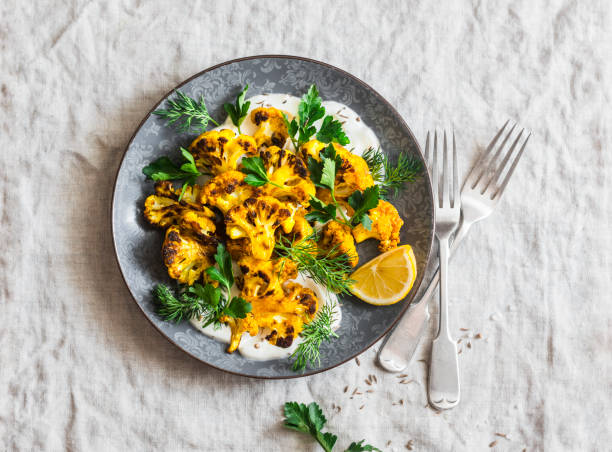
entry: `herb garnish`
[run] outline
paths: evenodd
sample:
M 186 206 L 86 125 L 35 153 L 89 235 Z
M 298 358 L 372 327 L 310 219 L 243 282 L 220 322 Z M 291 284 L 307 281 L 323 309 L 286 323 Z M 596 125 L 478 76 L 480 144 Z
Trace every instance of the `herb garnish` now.
M 381 150 L 370 147 L 362 156 L 367 163 L 374 180 L 380 188 L 380 197 L 383 198 L 387 197 L 390 190 L 393 190 L 393 196 L 397 197 L 399 193 L 399 189 L 406 183 L 415 181 L 417 177 L 421 174 L 423 169 L 421 161 L 415 157 L 409 156 L 402 151 L 399 156 L 394 166 L 387 157 Z
M 271 181 L 268 176 L 261 157 L 246 157 L 242 159 L 242 166 L 241 171 L 247 175 L 245 178 L 245 182 L 256 187 L 264 185 L 268 183 L 279 188 L 283 188 L 282 186 Z
M 337 155 L 333 144 L 329 145 L 319 153 L 320 162 L 309 156 L 308 163 L 311 179 L 317 187 L 329 189 L 332 200 L 332 204 L 327 205 L 315 197 L 311 197 L 310 204 L 313 210 L 305 216 L 308 220 L 324 222 L 335 220 L 352 227 L 356 226 L 361 223 L 366 229 L 371 230 L 371 220 L 367 214 L 369 210 L 377 206 L 379 199 L 379 187 L 375 185 L 367 188 L 363 191 L 355 191 L 348 199 L 349 205 L 356 211 L 349 220 L 335 198 L 335 182 L 336 174 L 342 163 L 342 159 Z M 343 219 L 336 219 L 336 215 L 338 211 Z
M 321 432 L 327 421 L 319 405 L 315 401 L 307 405 L 296 402 L 287 402 L 284 406 L 284 426 L 289 429 L 309 434 L 320 444 L 324 451 L 331 452 L 337 440 L 337 436 L 329 432 Z M 373 451 L 382 452 L 377 448 L 367 444 L 363 445 L 364 440 L 357 442 L 353 442 L 345 452 L 352 452 Z
M 165 125 L 175 125 L 179 132 L 184 132 L 191 131 L 192 127 L 197 131 L 204 132 L 208 125 L 209 121 L 213 123 L 217 126 L 219 125 L 209 114 L 202 94 L 198 101 L 186 95 L 177 89 L 175 93 L 177 97 L 176 100 L 168 99 L 168 109 L 157 109 L 152 113 L 169 121 Z
M 305 369 L 308 364 L 314 367 L 320 366 L 320 347 L 323 341 L 327 341 L 338 336 L 332 329 L 332 325 L 335 319 L 336 313 L 336 303 L 332 305 L 324 304 L 319 309 L 314 319 L 310 323 L 304 324 L 303 330 L 300 334 L 303 340 L 299 345 L 291 357 L 295 359 L 293 366 L 293 371 L 300 371 Z
M 299 271 L 304 273 L 316 283 L 324 286 L 329 290 L 336 293 L 349 293 L 349 288 L 355 282 L 347 276 L 352 272 L 352 267 L 350 263 L 351 257 L 344 253 L 338 253 L 336 247 L 326 251 L 319 249 L 316 243 L 316 237 L 312 235 L 298 242 L 291 241 L 283 236 L 280 236 L 275 246 L 275 251 L 282 257 L 287 257 L 297 263 Z
M 142 169 L 142 172 L 150 179 L 155 181 L 174 180 L 184 180 L 181 193 L 178 199 L 180 201 L 188 185 L 194 185 L 198 177 L 209 173 L 200 172 L 196 166 L 193 156 L 189 151 L 181 147 L 180 149 L 184 162 L 179 166 L 175 165 L 169 158 L 165 156 L 158 159 Z
M 225 103 L 224 108 L 232 120 L 234 124 L 238 129 L 238 133 L 241 134 L 240 126 L 246 117 L 251 103 L 250 101 L 244 102 L 247 90 L 248 90 L 248 83 L 244 88 L 237 97 L 234 105 L 230 103 Z
M 325 143 L 337 142 L 342 145 L 348 144 L 349 140 L 342 128 L 342 123 L 334 118 L 330 115 L 325 116 L 325 109 L 322 105 L 322 100 L 317 89 L 316 85 L 313 84 L 302 98 L 298 107 L 297 119 L 293 118 L 290 122 L 284 113 L 283 115 L 290 138 L 296 151 L 304 144 L 310 140 L 312 136 L 316 134 L 317 139 Z M 317 132 L 314 122 L 324 118 L 319 131 Z
M 247 313 L 252 310 L 252 305 L 239 297 L 233 297 L 228 303 L 230 289 L 234 281 L 231 264 L 231 257 L 221 242 L 217 248 L 217 252 L 214 257 L 219 266 L 219 270 L 213 267 L 208 268 L 206 272 L 212 280 L 218 281 L 220 286 L 215 288 L 211 283 L 203 285 L 196 283 L 188 287 L 177 297 L 166 285 L 158 284 L 154 290 L 158 305 L 157 313 L 166 320 L 173 321 L 177 323 L 195 317 L 202 317 L 203 327 L 213 324 L 219 324 L 221 316 L 226 316 L 234 318 L 245 318 Z

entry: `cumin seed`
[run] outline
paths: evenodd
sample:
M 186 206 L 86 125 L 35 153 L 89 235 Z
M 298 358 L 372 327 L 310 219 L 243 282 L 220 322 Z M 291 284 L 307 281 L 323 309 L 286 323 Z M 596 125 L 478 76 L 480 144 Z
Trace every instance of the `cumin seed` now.
M 412 439 L 410 440 L 406 443 L 405 448 L 408 450 L 413 450 L 413 441 Z
M 503 438 L 508 439 L 507 434 L 501 433 L 495 433 L 495 435 Z
M 472 344 L 471 346 L 471 342 L 468 342 L 467 344 L 467 348 L 470 348 L 471 350 Z
M 355 359 L 355 361 L 358 366 L 360 366 L 360 362 L 357 356 Z
M 460 328 L 460 331 L 469 331 L 469 329 L 465 328 Z
M 477 333 L 474 337 L 476 339 L 481 339 L 482 337 L 481 333 Z
M 396 377 L 398 378 L 404 378 L 408 376 L 408 374 L 402 374 L 398 376 Z
M 497 443 L 497 440 L 495 440 L 491 442 L 488 447 L 490 448 L 494 447 Z
M 351 395 L 355 395 L 358 391 L 358 388 L 355 388 Z
M 366 405 L 362 405 L 359 409 L 360 410 L 362 410 L 365 406 Z

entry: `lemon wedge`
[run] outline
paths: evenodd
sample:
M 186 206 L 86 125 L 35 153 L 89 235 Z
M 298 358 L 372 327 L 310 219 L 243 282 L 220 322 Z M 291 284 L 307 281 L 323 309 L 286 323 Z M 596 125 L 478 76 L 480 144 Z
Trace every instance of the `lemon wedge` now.
M 405 298 L 413 286 L 417 273 L 415 256 L 410 245 L 403 245 L 380 255 L 363 265 L 351 274 L 351 279 L 356 281 L 350 290 L 357 297 L 369 304 L 380 306 L 394 304 Z

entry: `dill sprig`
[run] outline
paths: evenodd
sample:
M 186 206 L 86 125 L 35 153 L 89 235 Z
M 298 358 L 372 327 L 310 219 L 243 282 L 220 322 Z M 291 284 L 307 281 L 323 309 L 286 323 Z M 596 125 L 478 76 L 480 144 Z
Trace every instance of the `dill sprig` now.
M 204 132 L 208 125 L 209 121 L 213 123 L 217 126 L 219 125 L 209 114 L 206 107 L 203 95 L 201 95 L 199 101 L 192 98 L 177 90 L 176 93 L 176 100 L 168 99 L 168 109 L 159 109 L 154 111 L 153 114 L 168 120 L 166 125 L 175 125 L 179 132 L 184 132 L 189 131 L 193 128 L 197 131 Z
M 297 242 L 293 241 L 281 236 L 275 246 L 275 250 L 280 256 L 287 257 L 297 263 L 299 271 L 303 272 L 317 283 L 325 286 L 329 290 L 336 293 L 349 293 L 349 288 L 355 282 L 347 276 L 352 270 L 350 263 L 350 256 L 344 253 L 338 253 L 335 247 L 327 251 L 322 250 L 317 246 L 314 235 Z
M 400 189 L 405 183 L 414 182 L 422 172 L 423 167 L 421 162 L 418 158 L 408 155 L 402 151 L 399 156 L 395 164 L 391 163 L 387 156 L 381 150 L 370 147 L 362 156 L 367 163 L 374 180 L 379 187 L 380 198 L 388 197 L 390 191 L 393 190 L 393 196 L 397 197 Z
M 293 366 L 293 371 L 300 371 L 305 369 L 308 364 L 314 367 L 320 366 L 320 347 L 323 342 L 339 336 L 331 329 L 336 315 L 336 303 L 331 305 L 326 303 L 319 310 L 313 321 L 305 325 L 300 335 L 303 339 L 291 357 L 295 359 Z
M 186 293 L 181 294 L 177 298 L 170 288 L 163 284 L 157 284 L 154 289 L 154 294 L 158 304 L 157 309 L 157 313 L 163 318 L 168 321 L 179 323 L 185 320 L 207 314 L 214 316 L 214 312 L 209 309 L 209 305 L 203 300 L 197 297 L 191 296 Z

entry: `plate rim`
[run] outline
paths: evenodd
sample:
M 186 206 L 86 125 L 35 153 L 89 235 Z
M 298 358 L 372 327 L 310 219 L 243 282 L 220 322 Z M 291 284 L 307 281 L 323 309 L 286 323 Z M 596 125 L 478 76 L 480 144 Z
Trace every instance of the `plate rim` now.
M 307 372 L 281 376 L 252 375 L 219 367 L 204 360 L 183 348 L 158 327 L 149 317 L 136 298 L 127 281 L 119 260 L 114 224 L 114 210 L 118 177 L 130 146 L 143 125 L 160 103 L 174 92 L 191 81 L 209 72 L 224 66 L 243 61 L 261 59 L 293 59 L 317 64 L 336 71 L 346 77 L 351 79 L 373 93 L 389 108 L 392 113 L 406 129 L 412 139 L 423 162 L 425 161 L 421 146 L 411 129 L 397 110 L 388 100 L 367 83 L 346 71 L 328 63 L 306 57 L 278 54 L 263 54 L 237 58 L 214 65 L 194 74 L 176 85 L 162 96 L 144 116 L 134 131 L 127 144 L 117 167 L 112 188 L 112 192 L 109 215 L 115 262 L 125 285 L 133 301 L 141 311 L 144 317 L 162 337 L 184 353 L 201 363 L 220 371 L 242 377 L 264 380 L 285 380 L 312 376 L 338 367 L 357 357 L 362 354 L 387 335 L 395 328 L 413 302 L 416 295 L 420 288 L 431 258 L 435 234 L 433 229 L 425 260 L 425 270 L 418 275 L 401 311 L 386 329 L 358 352 L 329 367 L 318 369 L 311 369 Z M 435 229 L 435 211 L 433 203 L 433 195 L 431 179 L 429 174 L 426 170 L 424 175 L 432 204 L 430 219 Z

